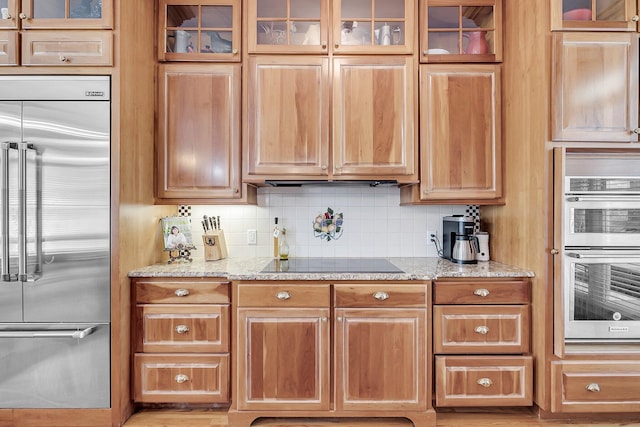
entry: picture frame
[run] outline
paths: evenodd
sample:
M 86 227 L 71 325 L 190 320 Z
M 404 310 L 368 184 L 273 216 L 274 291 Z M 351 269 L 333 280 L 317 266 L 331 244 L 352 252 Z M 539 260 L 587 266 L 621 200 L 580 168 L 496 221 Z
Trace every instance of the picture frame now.
M 193 241 L 190 217 L 186 216 L 174 216 L 172 217 L 165 217 L 161 218 L 161 230 L 163 235 L 164 251 L 177 251 L 194 249 L 195 247 Z

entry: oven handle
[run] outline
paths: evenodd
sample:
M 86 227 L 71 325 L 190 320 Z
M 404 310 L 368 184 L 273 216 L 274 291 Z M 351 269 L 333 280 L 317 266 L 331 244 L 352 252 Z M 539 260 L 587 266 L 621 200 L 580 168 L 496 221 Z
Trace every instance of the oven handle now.
M 640 201 L 640 195 L 632 194 L 627 195 L 615 194 L 609 195 L 598 195 L 590 196 L 592 195 L 580 196 L 570 196 L 566 198 L 567 202 L 585 202 L 592 201 L 615 202 L 636 202 Z
M 565 252 L 565 255 L 572 258 L 584 259 L 591 258 L 604 258 L 614 256 L 622 256 L 626 258 L 640 258 L 640 251 L 634 251 L 600 251 L 597 253 L 585 253 L 569 252 Z

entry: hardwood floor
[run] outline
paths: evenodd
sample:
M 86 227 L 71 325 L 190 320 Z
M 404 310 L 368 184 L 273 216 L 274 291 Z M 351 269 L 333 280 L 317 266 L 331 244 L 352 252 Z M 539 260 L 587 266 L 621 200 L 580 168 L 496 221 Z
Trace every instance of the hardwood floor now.
M 640 427 L 640 418 L 636 421 L 587 421 L 583 419 L 579 420 L 541 420 L 531 412 L 523 410 L 512 410 L 507 412 L 497 414 L 465 412 L 455 412 L 439 413 L 437 417 L 437 427 L 522 427 L 529 426 L 560 427 L 567 426 L 574 427 L 589 426 L 612 427 Z M 226 414 L 218 411 L 194 410 L 143 410 L 133 415 L 123 427 L 229 427 Z M 386 422 L 372 420 L 346 420 L 338 422 L 334 420 L 290 420 L 286 422 L 279 420 L 259 420 L 252 425 L 256 427 L 387 427 L 412 427 L 411 422 L 394 420 Z

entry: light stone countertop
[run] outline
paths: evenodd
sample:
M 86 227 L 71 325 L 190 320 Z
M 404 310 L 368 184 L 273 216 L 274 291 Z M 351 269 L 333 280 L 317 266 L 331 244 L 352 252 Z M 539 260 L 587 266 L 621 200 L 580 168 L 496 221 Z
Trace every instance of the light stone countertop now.
M 230 280 L 433 280 L 442 278 L 471 277 L 494 278 L 525 277 L 533 277 L 535 273 L 517 267 L 492 261 L 464 265 L 458 264 L 439 258 L 385 258 L 400 269 L 403 273 L 298 273 L 286 272 L 276 273 L 270 272 L 264 273 L 260 271 L 271 262 L 271 258 L 263 258 L 227 258 L 216 261 L 195 260 L 191 262 L 175 262 L 171 264 L 157 264 L 135 269 L 129 272 L 129 277 L 172 277 L 176 278 L 193 277 L 209 277 L 226 278 Z

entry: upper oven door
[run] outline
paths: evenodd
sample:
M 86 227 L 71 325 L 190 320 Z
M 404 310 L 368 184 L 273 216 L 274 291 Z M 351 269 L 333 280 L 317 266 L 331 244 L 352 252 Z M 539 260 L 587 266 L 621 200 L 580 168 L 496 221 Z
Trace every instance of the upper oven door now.
M 630 195 L 565 195 L 564 224 L 564 247 L 587 247 L 596 248 L 605 247 L 624 248 L 640 246 L 640 196 Z

